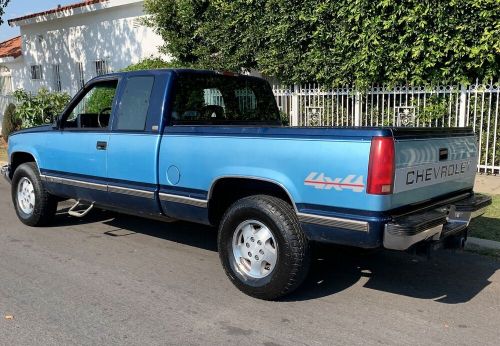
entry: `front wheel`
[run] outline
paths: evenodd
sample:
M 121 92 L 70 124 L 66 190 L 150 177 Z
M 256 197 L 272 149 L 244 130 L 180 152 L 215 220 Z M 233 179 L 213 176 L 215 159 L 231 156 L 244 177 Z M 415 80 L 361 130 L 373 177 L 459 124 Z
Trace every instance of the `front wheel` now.
M 42 226 L 48 224 L 52 219 L 56 212 L 58 202 L 56 198 L 48 193 L 43 186 L 37 167 L 35 163 L 29 162 L 20 165 L 15 171 L 12 180 L 12 188 L 11 192 L 13 201 L 18 218 L 25 224 L 31 226 Z
M 291 292 L 299 286 L 306 277 L 309 266 L 309 250 L 308 241 L 301 229 L 294 211 L 289 204 L 278 198 L 265 195 L 257 195 L 240 199 L 231 206 L 225 214 L 220 225 L 218 239 L 219 256 L 226 273 L 232 282 L 243 292 L 251 296 L 261 299 L 270 300 L 279 298 Z

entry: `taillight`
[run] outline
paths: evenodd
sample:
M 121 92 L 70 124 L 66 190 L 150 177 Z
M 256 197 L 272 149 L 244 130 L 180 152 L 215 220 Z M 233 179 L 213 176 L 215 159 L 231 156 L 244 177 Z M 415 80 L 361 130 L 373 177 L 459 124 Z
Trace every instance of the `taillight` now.
M 380 195 L 391 194 L 393 191 L 395 164 L 395 154 L 394 141 L 392 137 L 373 137 L 371 144 L 368 175 L 367 186 L 367 193 Z

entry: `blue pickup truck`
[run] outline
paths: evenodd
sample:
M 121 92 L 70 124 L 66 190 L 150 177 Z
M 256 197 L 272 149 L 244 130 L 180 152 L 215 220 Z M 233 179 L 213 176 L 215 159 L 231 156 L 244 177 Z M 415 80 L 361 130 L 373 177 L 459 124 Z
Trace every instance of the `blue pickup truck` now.
M 330 128 L 284 127 L 271 88 L 265 80 L 236 74 L 182 69 L 167 69 L 109 74 L 93 79 L 77 94 L 53 124 L 19 131 L 9 138 L 9 165 L 2 168 L 3 172 L 12 185 L 12 198 L 19 220 L 30 226 L 47 225 L 53 218 L 59 201 L 73 198 L 76 202 L 69 213 L 80 218 L 94 207 L 163 220 L 184 220 L 218 227 L 218 245 L 221 262 L 230 280 L 246 294 L 263 299 L 276 299 L 294 290 L 305 278 L 309 267 L 311 242 L 327 242 L 363 248 L 383 248 L 402 251 L 441 244 L 452 247 L 463 246 L 470 220 L 484 211 L 491 198 L 473 192 L 478 146 L 472 129 L 390 128 Z

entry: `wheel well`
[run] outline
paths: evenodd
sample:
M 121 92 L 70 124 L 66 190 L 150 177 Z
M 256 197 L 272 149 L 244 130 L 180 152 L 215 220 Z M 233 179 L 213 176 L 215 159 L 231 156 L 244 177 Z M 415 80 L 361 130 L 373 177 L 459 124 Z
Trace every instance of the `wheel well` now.
M 286 190 L 281 186 L 273 182 L 263 180 L 246 178 L 224 178 L 215 182 L 209 197 L 209 220 L 212 225 L 218 225 L 225 211 L 237 200 L 251 195 L 262 194 L 270 195 L 281 199 L 288 202 L 293 208 L 294 204 Z
M 36 162 L 36 161 L 32 155 L 28 153 L 24 152 L 17 152 L 12 154 L 10 165 L 11 165 L 11 169 L 10 171 L 11 175 L 13 175 L 18 166 L 19 166 L 24 163 L 31 162 Z

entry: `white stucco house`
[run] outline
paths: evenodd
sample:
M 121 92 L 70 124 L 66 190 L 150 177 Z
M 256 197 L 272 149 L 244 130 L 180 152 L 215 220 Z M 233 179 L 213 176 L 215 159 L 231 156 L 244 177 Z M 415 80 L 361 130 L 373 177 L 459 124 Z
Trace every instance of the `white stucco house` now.
M 144 15 L 143 0 L 88 0 L 66 6 L 62 6 L 42 12 L 30 14 L 21 17 L 9 19 L 7 24 L 20 27 L 20 36 L 0 43 L 0 117 L 2 116 L 10 91 L 22 88 L 29 91 L 36 91 L 42 86 L 54 91 L 66 91 L 72 95 L 76 93 L 86 81 L 98 75 L 118 70 L 148 57 L 159 56 L 158 47 L 163 44 L 161 37 L 143 25 L 141 19 Z

